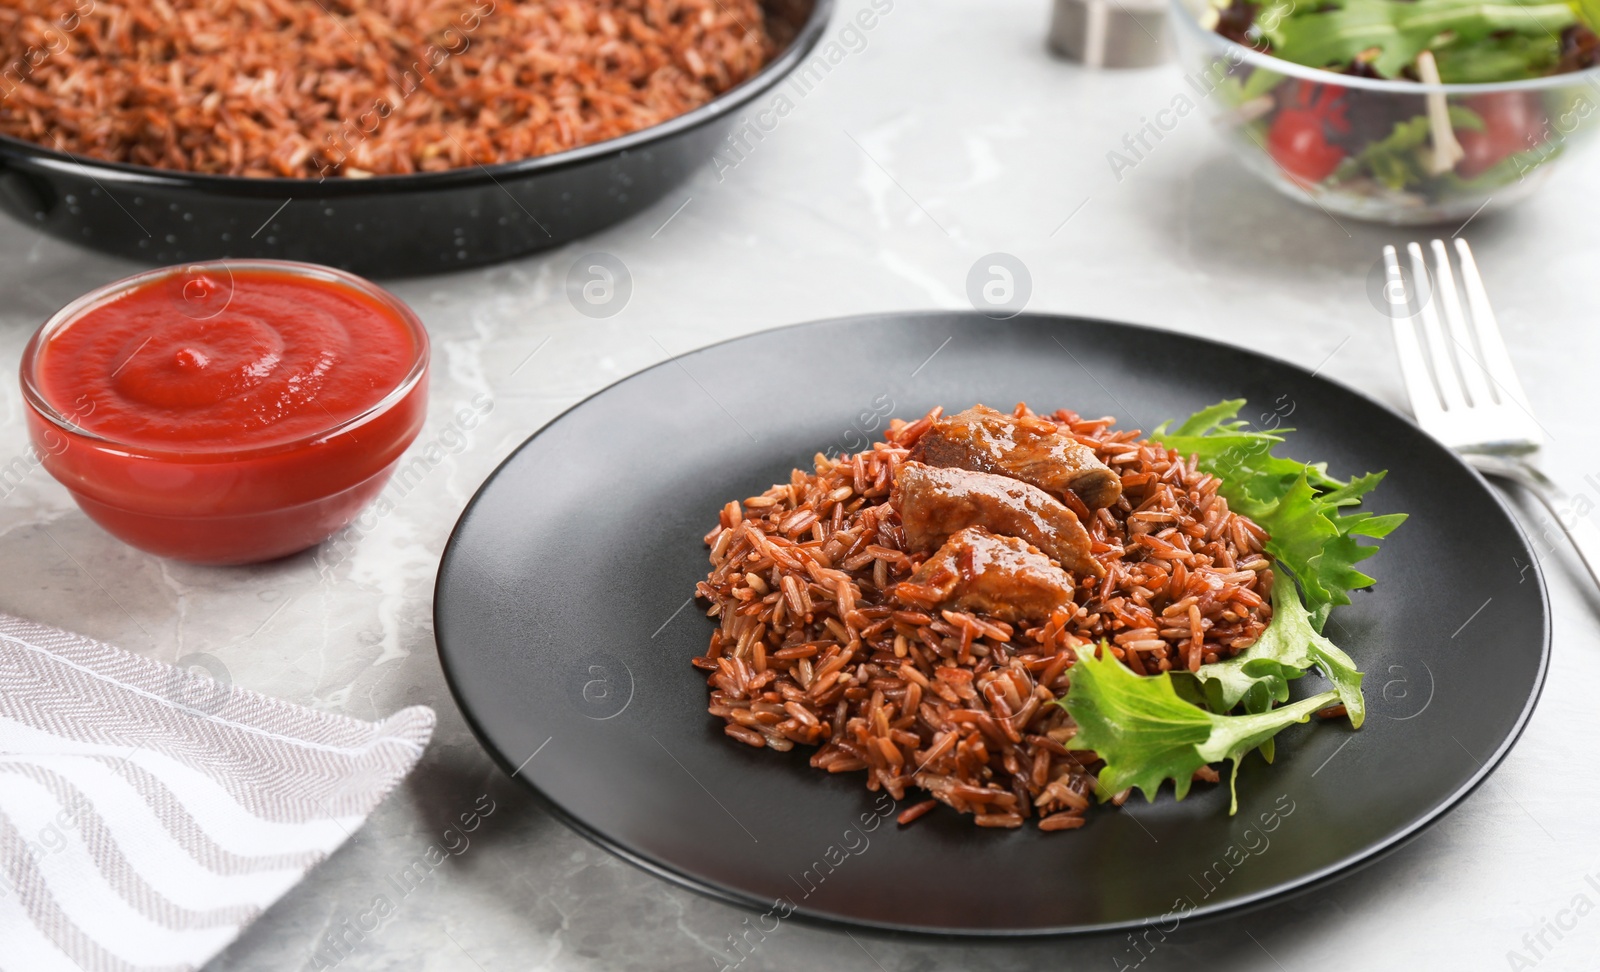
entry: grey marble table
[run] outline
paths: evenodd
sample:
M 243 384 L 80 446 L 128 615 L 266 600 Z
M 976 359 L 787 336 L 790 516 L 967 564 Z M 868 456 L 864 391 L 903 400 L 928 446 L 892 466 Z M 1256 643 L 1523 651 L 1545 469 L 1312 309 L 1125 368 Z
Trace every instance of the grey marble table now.
M 438 447 L 429 473 L 344 539 L 340 556 L 310 553 L 255 569 L 211 570 L 153 559 L 120 544 L 90 524 L 46 473 L 11 463 L 26 447 L 16 382 L 3 382 L 0 610 L 81 631 L 163 660 L 209 655 L 234 683 L 315 707 L 372 719 L 417 702 L 439 711 L 439 730 L 419 769 L 353 838 L 210 966 L 217 972 L 332 968 L 355 970 L 637 970 L 718 968 L 745 914 L 674 887 L 598 849 L 535 807 L 480 751 L 446 690 L 434 650 L 430 604 L 436 564 L 455 518 L 478 484 L 516 444 L 576 400 L 671 353 L 789 322 L 872 310 L 966 307 L 966 274 L 980 255 L 1002 250 L 1023 262 L 1033 283 L 1029 308 L 1132 320 L 1259 347 L 1404 407 L 1385 319 L 1368 300 L 1367 279 L 1382 246 L 1407 234 L 1343 221 L 1268 192 L 1234 164 L 1197 114 L 1185 119 L 1119 181 L 1106 155 L 1181 90 L 1176 68 L 1095 74 L 1049 58 L 1042 43 L 1048 11 L 1040 0 L 901 0 L 869 30 L 849 39 L 845 58 L 761 139 L 711 160 L 683 189 L 639 217 L 570 248 L 455 276 L 392 282 L 423 317 L 435 340 L 433 411 L 417 448 Z M 1593 742 L 1600 733 L 1600 599 L 1565 548 L 1541 541 L 1554 612 L 1555 656 L 1543 699 L 1522 740 L 1488 784 L 1407 847 L 1330 888 L 1234 919 L 1188 925 L 1143 957 L 1119 937 L 1023 945 L 928 943 L 786 925 L 736 967 L 742 970 L 1139 969 L 1595 969 L 1600 959 L 1600 832 L 1589 813 L 1600 803 Z M 1475 219 L 1464 233 L 1474 243 L 1532 402 L 1552 435 L 1545 466 L 1591 508 L 1600 503 L 1593 366 L 1600 356 L 1592 293 L 1600 211 L 1591 157 L 1578 157 L 1520 209 Z M 10 373 L 30 332 L 51 311 L 88 288 L 139 269 L 38 235 L 11 221 L 0 223 L 0 361 Z M 607 252 L 627 266 L 634 290 L 622 312 L 602 319 L 579 314 L 565 292 L 569 267 L 587 251 Z M 402 896 L 389 879 L 445 840 L 445 827 L 485 796 L 495 808 L 470 841 Z M 372 932 L 358 931 L 378 894 L 395 899 L 395 912 Z M 491 411 L 468 430 L 453 416 L 477 402 Z M 1531 533 L 1553 527 L 1524 505 Z

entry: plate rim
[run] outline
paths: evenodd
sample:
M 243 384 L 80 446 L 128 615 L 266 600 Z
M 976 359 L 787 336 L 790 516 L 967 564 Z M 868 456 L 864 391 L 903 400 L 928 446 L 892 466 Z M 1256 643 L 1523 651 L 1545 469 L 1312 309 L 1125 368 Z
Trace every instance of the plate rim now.
M 479 745 L 504 772 L 517 781 L 556 819 L 607 851 L 676 886 L 744 910 L 764 911 L 771 904 L 743 891 L 685 873 L 626 846 L 571 813 L 529 779 L 497 749 L 463 699 L 444 645 L 441 622 L 445 584 L 465 521 L 487 491 L 523 450 L 572 412 L 636 378 L 707 351 L 774 333 L 826 325 L 847 325 L 943 317 L 968 321 L 979 319 L 998 324 L 1021 321 L 1107 326 L 1152 336 L 1177 337 L 1287 369 L 1301 379 L 1324 382 L 1365 401 L 1421 433 L 1490 496 L 1531 558 L 1540 612 L 1539 658 L 1533 688 L 1504 739 L 1491 755 L 1478 761 L 1476 771 L 1420 818 L 1355 853 L 1319 869 L 1237 899 L 1199 906 L 1183 914 L 1185 924 L 1241 915 L 1325 887 L 1391 855 L 1459 807 L 1493 774 L 1523 735 L 1541 698 L 1549 671 L 1553 637 L 1552 616 L 1543 565 L 1532 553 L 1527 532 L 1508 500 L 1481 473 L 1418 426 L 1414 420 L 1360 389 L 1257 349 L 1160 326 L 1065 313 L 1023 312 L 999 321 L 978 311 L 943 308 L 859 313 L 795 322 L 724 338 L 639 369 L 581 398 L 534 430 L 496 465 L 463 507 L 444 545 L 435 579 L 432 607 L 436 654 L 453 700 Z M 885 935 L 940 941 L 998 942 L 1077 938 L 1143 929 L 1161 921 L 1163 916 L 1091 924 L 1032 928 L 933 928 L 842 916 L 796 907 L 784 919 L 835 931 L 866 929 Z

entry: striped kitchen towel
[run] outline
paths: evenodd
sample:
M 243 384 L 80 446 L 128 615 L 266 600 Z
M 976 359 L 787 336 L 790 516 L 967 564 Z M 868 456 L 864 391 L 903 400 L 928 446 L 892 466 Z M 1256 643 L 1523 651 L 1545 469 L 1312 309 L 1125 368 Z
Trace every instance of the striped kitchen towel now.
M 426 707 L 407 708 L 378 724 L 282 702 L 69 633 L 0 615 L 0 970 L 7 972 L 175 972 L 196 969 L 236 938 L 242 929 L 355 831 L 374 807 L 415 766 L 433 730 L 434 713 Z

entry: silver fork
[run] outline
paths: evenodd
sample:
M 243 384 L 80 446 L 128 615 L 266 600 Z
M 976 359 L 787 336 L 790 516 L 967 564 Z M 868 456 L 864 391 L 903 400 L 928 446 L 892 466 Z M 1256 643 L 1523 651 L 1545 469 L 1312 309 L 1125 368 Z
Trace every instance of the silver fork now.
M 1470 248 L 1463 239 L 1453 240 L 1460 265 L 1460 289 L 1445 241 L 1431 241 L 1434 260 L 1431 280 L 1422 247 L 1414 242 L 1407 245 L 1412 287 L 1407 285 L 1395 246 L 1383 247 L 1388 298 L 1393 302 L 1394 337 L 1407 390 L 1419 425 L 1483 473 L 1518 483 L 1537 496 L 1563 528 L 1596 583 L 1600 585 L 1600 531 L 1592 521 L 1574 511 L 1569 496 L 1530 461 L 1544 441 L 1545 431 L 1532 412 L 1511 361 Z

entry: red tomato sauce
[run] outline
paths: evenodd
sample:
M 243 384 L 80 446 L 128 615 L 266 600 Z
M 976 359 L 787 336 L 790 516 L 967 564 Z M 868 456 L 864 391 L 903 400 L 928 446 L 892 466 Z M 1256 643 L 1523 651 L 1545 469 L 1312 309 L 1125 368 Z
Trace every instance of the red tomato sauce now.
M 90 517 L 124 540 L 156 554 L 205 563 L 241 563 L 281 556 L 317 544 L 348 523 L 381 491 L 402 452 L 416 437 L 425 416 L 427 339 L 419 321 L 397 300 L 365 282 L 316 267 L 209 264 L 196 273 L 154 273 L 42 330 L 24 359 L 24 380 L 50 408 L 29 410 L 30 430 L 41 459 Z
M 48 401 L 86 431 L 127 444 L 198 451 L 226 450 L 288 442 L 334 427 L 378 403 L 408 375 L 418 350 L 410 329 L 394 312 L 370 297 L 329 282 L 267 271 L 238 270 L 161 282 L 129 292 L 92 309 L 50 337 L 37 358 L 38 385 Z

